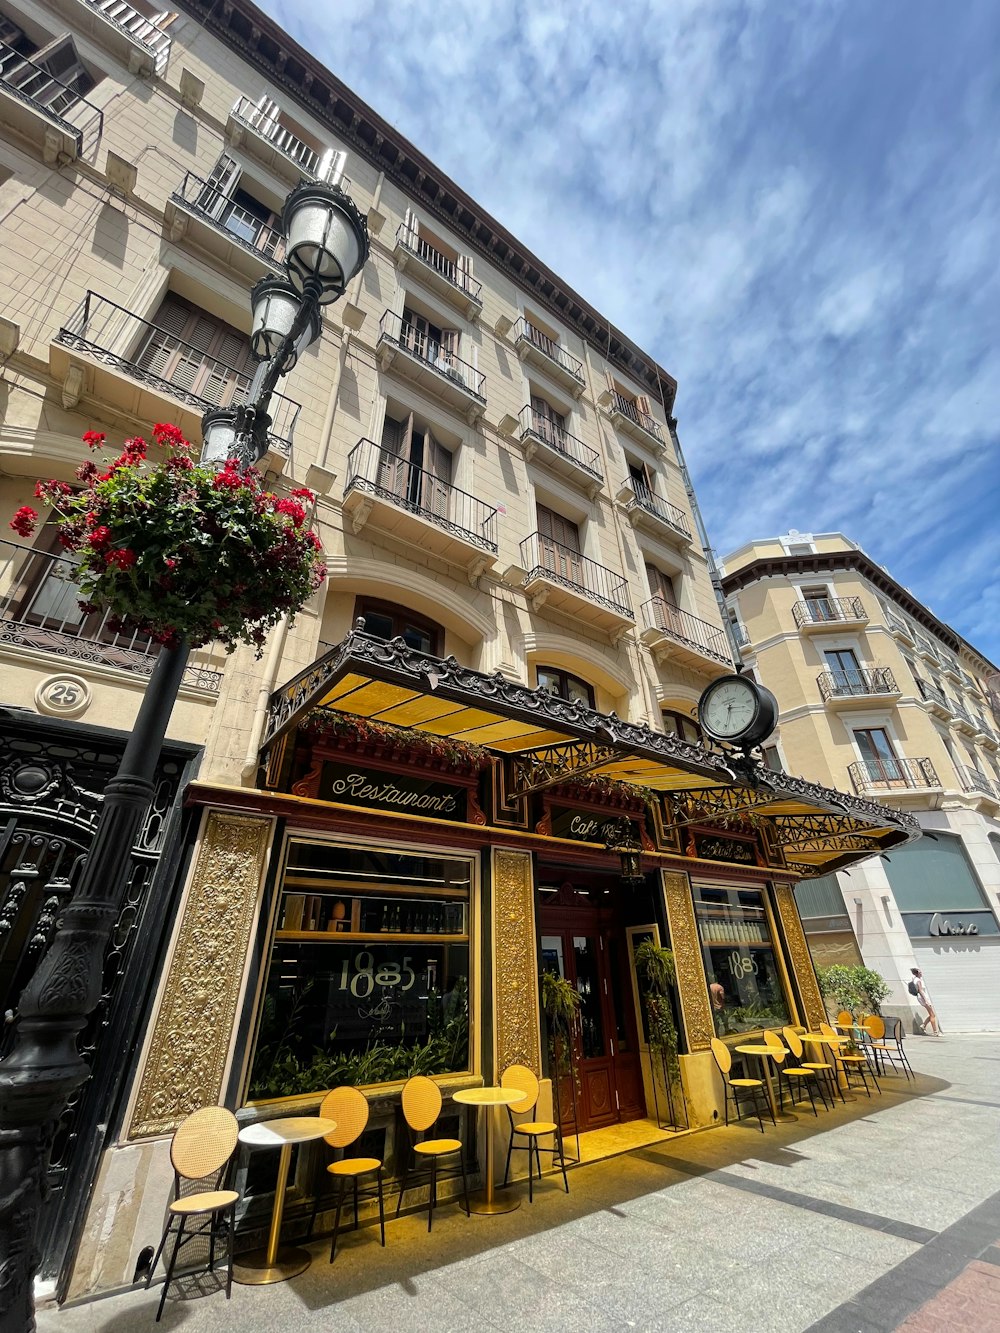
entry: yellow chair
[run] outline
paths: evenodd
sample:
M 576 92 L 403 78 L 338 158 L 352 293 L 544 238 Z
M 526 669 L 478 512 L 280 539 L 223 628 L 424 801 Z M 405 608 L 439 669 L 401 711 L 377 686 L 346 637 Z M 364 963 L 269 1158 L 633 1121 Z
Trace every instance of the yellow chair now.
M 831 1106 L 833 1101 L 834 1090 L 841 1095 L 841 1100 L 846 1102 L 835 1075 L 835 1066 L 828 1061 L 802 1058 L 806 1054 L 805 1045 L 797 1031 L 789 1025 L 782 1028 L 782 1036 L 791 1053 L 801 1068 L 812 1070 L 828 1085 L 831 1091 Z
M 869 1100 L 871 1096 L 865 1072 L 866 1068 L 870 1071 L 881 1096 L 881 1089 L 866 1056 L 862 1054 L 844 1052 L 839 1042 L 833 1049 L 838 1066 L 844 1072 L 849 1090 L 851 1086 L 851 1070 L 857 1072 L 860 1076 Z M 827 1023 L 821 1022 L 819 1026 L 824 1035 L 836 1037 L 838 1033 Z
M 214 1271 L 216 1240 L 223 1231 L 226 1239 L 227 1265 L 226 1297 L 231 1298 L 233 1266 L 233 1237 L 235 1229 L 235 1208 L 240 1196 L 235 1190 L 221 1188 L 229 1164 L 238 1142 L 238 1125 L 235 1114 L 223 1107 L 207 1107 L 191 1112 L 174 1132 L 170 1153 L 174 1174 L 174 1199 L 169 1203 L 167 1223 L 147 1276 L 147 1290 L 170 1233 L 176 1222 L 176 1237 L 166 1269 L 164 1284 L 155 1320 L 160 1320 L 179 1251 L 189 1240 L 207 1236 L 209 1243 L 208 1271 Z M 182 1181 L 211 1181 L 209 1189 L 181 1196 Z M 186 1226 L 196 1218 L 202 1219 L 185 1233 Z
M 837 1027 L 843 1029 L 852 1029 L 855 1025 L 855 1017 L 850 1011 L 842 1010 L 837 1013 Z
M 419 1137 L 431 1129 L 439 1118 L 442 1106 L 442 1095 L 437 1085 L 425 1076 L 416 1075 L 410 1078 L 404 1087 L 401 1098 L 403 1117 L 412 1136 L 407 1155 L 396 1211 L 397 1216 L 411 1176 L 427 1174 L 429 1179 L 428 1232 L 432 1229 L 433 1210 L 437 1205 L 438 1161 L 442 1158 L 458 1152 L 463 1184 L 463 1195 L 466 1214 L 471 1217 L 463 1146 L 461 1140 L 453 1138 L 428 1139 Z
M 829 1109 L 816 1071 L 800 1065 L 790 1067 L 784 1063 L 789 1051 L 780 1038 L 774 1030 L 764 1030 L 764 1041 L 771 1049 L 778 1076 L 779 1098 L 779 1106 L 783 1109 L 782 1077 L 787 1085 L 791 1102 L 794 1108 L 796 1100 L 792 1090 L 796 1086 L 804 1087 L 809 1096 L 814 1115 L 818 1117 L 818 1113 L 813 1095 L 813 1085 L 819 1091 L 825 1108 Z
M 513 1116 L 531 1113 L 537 1104 L 540 1090 L 538 1079 L 528 1067 L 513 1063 L 501 1075 L 501 1086 L 523 1092 L 523 1099 L 507 1106 L 510 1129 L 510 1136 L 504 1174 L 504 1187 L 508 1182 L 512 1150 L 528 1152 L 529 1178 L 529 1203 L 533 1201 L 533 1156 L 538 1169 L 540 1183 L 542 1178 L 540 1155 L 543 1151 L 553 1156 L 553 1166 L 557 1158 L 563 1174 L 565 1192 L 569 1193 L 561 1129 L 557 1123 L 544 1121 L 516 1122 Z M 541 1137 L 554 1135 L 556 1146 L 541 1148 L 539 1142 Z M 519 1135 L 527 1139 L 526 1145 L 516 1144 L 514 1138 Z
M 743 1117 L 739 1099 L 741 1094 L 753 1099 L 754 1111 L 757 1116 L 762 1135 L 764 1128 L 758 1102 L 762 1100 L 771 1115 L 772 1123 L 776 1124 L 765 1089 L 763 1080 L 751 1078 L 731 1078 L 732 1054 L 728 1046 L 717 1037 L 711 1039 L 711 1049 L 722 1078 L 724 1086 L 724 1103 L 725 1125 L 729 1125 L 728 1107 L 730 1094 L 736 1110 L 737 1122 Z
M 359 1197 L 378 1197 L 381 1245 L 385 1247 L 385 1236 L 382 1159 L 370 1157 L 343 1157 L 327 1164 L 326 1172 L 337 1183 L 336 1210 L 329 1261 L 334 1262 L 342 1209 L 348 1185 L 352 1185 L 354 1229 L 359 1229 Z M 335 1131 L 325 1136 L 324 1141 L 332 1148 L 343 1151 L 358 1140 L 367 1126 L 370 1110 L 367 1099 L 357 1088 L 341 1087 L 328 1092 L 320 1105 L 319 1116 L 334 1121 L 337 1127 Z M 359 1192 L 359 1178 L 376 1173 L 376 1186 Z M 317 1190 L 308 1232 L 311 1236 L 320 1203 L 320 1191 Z
M 867 1036 L 865 1050 L 874 1052 L 877 1073 L 885 1075 L 885 1064 L 887 1059 L 894 1073 L 898 1064 L 908 1081 L 911 1075 L 898 1041 L 894 1045 L 886 1040 L 886 1026 L 884 1021 L 879 1015 L 870 1015 L 864 1019 L 862 1026 Z

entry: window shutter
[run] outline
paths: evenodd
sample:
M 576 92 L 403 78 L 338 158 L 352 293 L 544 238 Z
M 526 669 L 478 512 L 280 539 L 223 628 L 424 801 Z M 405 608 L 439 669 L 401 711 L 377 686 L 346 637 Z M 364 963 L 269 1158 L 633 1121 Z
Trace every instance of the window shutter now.
M 249 119 L 254 126 L 265 136 L 273 135 L 279 126 L 280 109 L 277 103 L 264 93 L 258 100 L 257 104 Z
M 442 517 L 447 517 L 452 469 L 452 457 L 449 451 L 432 436 L 428 430 L 425 436 L 424 466 L 429 474 L 426 478 L 429 492 L 425 498 L 425 502 L 433 513 Z
M 168 293 L 153 318 L 153 324 L 144 347 L 137 353 L 136 362 L 138 367 L 155 375 L 164 376 L 179 347 L 179 342 L 187 325 L 192 310 L 187 302 L 172 293 Z
M 317 169 L 317 179 L 331 185 L 336 185 L 340 184 L 347 158 L 346 151 L 327 148 L 321 156 Z
M 610 392 L 617 397 L 618 395 L 618 389 L 613 375 L 609 370 L 605 368 L 604 373 L 607 387 Z
M 672 579 L 655 566 L 646 563 L 645 569 L 652 596 L 660 598 L 672 606 L 676 606 L 676 601 Z
M 652 416 L 650 403 L 648 398 L 644 396 L 636 396 L 635 402 L 638 410 L 648 416 Z
M 223 153 L 215 165 L 206 183 L 206 188 L 202 190 L 197 201 L 197 206 L 216 219 L 220 218 L 238 186 L 242 173 L 242 167 L 227 154 Z
M 419 233 L 419 225 L 417 217 L 411 209 L 407 208 L 405 213 L 404 222 L 405 227 L 410 236 L 411 240 L 415 240 Z

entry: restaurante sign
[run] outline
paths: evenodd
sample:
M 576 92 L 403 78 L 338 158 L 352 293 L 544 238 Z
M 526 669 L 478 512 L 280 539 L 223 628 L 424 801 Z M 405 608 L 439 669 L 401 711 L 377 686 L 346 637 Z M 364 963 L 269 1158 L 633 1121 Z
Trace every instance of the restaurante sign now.
M 437 817 L 464 819 L 466 814 L 466 792 L 464 788 L 402 775 L 366 771 L 350 766 L 325 763 L 318 793 L 321 799 L 392 811 Z

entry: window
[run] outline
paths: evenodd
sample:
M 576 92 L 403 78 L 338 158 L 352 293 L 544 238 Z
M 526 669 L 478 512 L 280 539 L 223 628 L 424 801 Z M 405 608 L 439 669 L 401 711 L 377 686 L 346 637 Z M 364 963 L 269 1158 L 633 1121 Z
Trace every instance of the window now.
M 247 336 L 236 328 L 213 316 L 173 293 L 168 293 L 151 321 L 153 326 L 135 358 L 136 366 L 185 392 L 225 407 L 246 389 L 256 368 Z
M 647 563 L 645 569 L 648 583 L 652 597 L 661 599 L 671 607 L 676 608 L 676 597 L 672 578 L 655 566 Z
M 651 474 L 643 463 L 636 464 L 629 460 L 628 464 L 630 481 L 636 496 L 640 498 L 648 496 L 654 492 L 654 487 Z
M 533 428 L 547 443 L 558 449 L 565 450 L 566 422 L 565 415 L 561 413 L 546 399 L 539 395 L 532 393 L 530 401 Z
M 407 246 L 416 252 L 421 259 L 458 287 L 477 296 L 480 285 L 472 281 L 472 260 L 470 256 L 462 254 L 430 231 L 425 224 L 419 222 L 413 211 L 407 208 L 403 226 Z
M 694 892 L 695 912 L 717 1033 L 722 1036 L 767 1028 L 779 1028 L 790 1022 L 790 1011 L 784 992 L 764 896 L 762 890 L 698 886 Z
M 686 741 L 700 743 L 702 739 L 700 730 L 694 719 L 672 710 L 664 710 L 661 715 L 664 734 L 676 736 Z
M 765 765 L 770 771 L 780 773 L 785 772 L 777 745 L 767 745 L 763 747 L 762 752 Z
M 355 604 L 355 617 L 363 617 L 365 621 L 365 632 L 375 637 L 387 640 L 402 638 L 409 648 L 435 656 L 441 656 L 444 634 L 443 629 L 434 622 L 395 604 L 371 598 L 357 598 Z
M 290 841 L 280 884 L 277 917 L 251 1069 L 249 1099 L 267 1099 L 343 1085 L 362 1086 L 404 1079 L 416 1068 L 429 1075 L 469 1070 L 470 918 L 473 861 L 295 838 Z
M 815 622 L 833 620 L 837 618 L 832 601 L 828 595 L 828 589 L 824 587 L 802 588 L 802 596 L 808 608 L 810 619 Z
M 662 432 L 658 422 L 653 418 L 651 405 L 647 397 L 633 393 L 619 384 L 610 372 L 606 371 L 607 390 L 610 396 L 612 410 L 617 411 L 662 441 Z
M 536 670 L 537 687 L 552 695 L 571 702 L 578 702 L 591 708 L 595 707 L 593 688 L 586 682 L 561 669 L 539 666 Z
M 403 312 L 400 338 L 402 345 L 419 358 L 428 362 L 445 373 L 464 381 L 458 361 L 460 337 L 458 330 L 437 326 L 431 320 L 410 307 L 406 307 Z
M 579 530 L 576 524 L 540 503 L 536 505 L 539 543 L 539 553 L 543 567 L 578 586 L 582 585 L 583 571 Z
M 429 427 L 421 423 L 411 413 L 399 420 L 386 416 L 383 425 L 379 466 L 378 485 L 392 495 L 421 510 L 443 517 L 448 514 L 452 474 L 452 456 L 448 449 L 435 438 Z
M 68 111 L 95 86 L 95 80 L 84 66 L 78 54 L 72 37 L 64 34 L 40 47 L 18 26 L 0 13 L 0 80 L 13 88 L 19 89 L 36 104 L 58 116 Z
M 861 692 L 863 685 L 863 680 L 855 652 L 847 648 L 847 650 L 827 650 L 824 655 L 829 669 L 833 677 L 836 689 L 846 693 Z
M 284 253 L 284 240 L 281 234 L 280 217 L 269 205 L 263 202 L 248 188 L 242 167 L 227 154 L 223 153 L 195 201 L 195 208 L 240 239 L 267 256 L 280 261 Z
M 899 781 L 903 776 L 890 739 L 886 731 L 882 727 L 854 730 L 853 736 L 869 779 L 874 782 L 886 782 Z

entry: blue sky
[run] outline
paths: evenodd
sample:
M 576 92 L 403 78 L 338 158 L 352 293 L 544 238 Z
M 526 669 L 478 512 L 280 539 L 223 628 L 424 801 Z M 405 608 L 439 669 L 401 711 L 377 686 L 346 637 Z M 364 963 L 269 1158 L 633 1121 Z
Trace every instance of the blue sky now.
M 608 1 L 385 0 L 266 0 L 275 18 L 572 285 L 677 376 L 679 430 L 713 544 L 720 556 L 747 540 L 786 531 L 844 531 L 995 662 L 1000 662 L 1000 466 L 997 444 L 1000 427 L 1000 154 L 1000 5 L 991 0 L 717 3 L 708 0 Z

